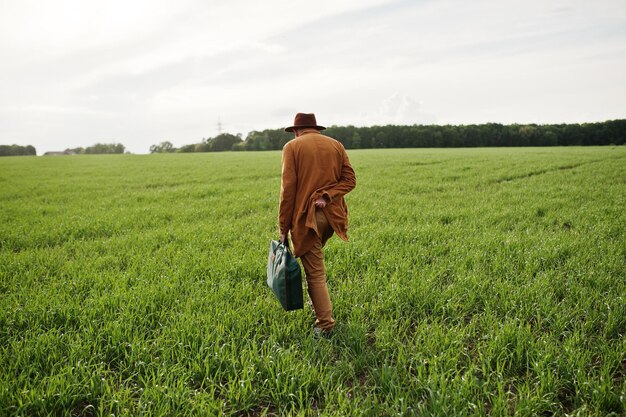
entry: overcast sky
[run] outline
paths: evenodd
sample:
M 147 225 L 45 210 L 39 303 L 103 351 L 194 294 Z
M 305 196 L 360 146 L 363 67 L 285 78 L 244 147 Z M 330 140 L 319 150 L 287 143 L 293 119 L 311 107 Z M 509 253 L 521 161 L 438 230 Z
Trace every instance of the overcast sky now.
M 315 112 L 321 125 L 429 124 L 594 122 L 626 117 L 626 2 L 622 0 L 471 0 L 319 0 L 315 1 L 251 0 L 0 0 L 0 144 L 33 144 L 40 155 L 45 151 L 92 145 L 98 142 L 121 142 L 133 153 L 147 153 L 150 145 L 169 139 L 176 146 L 198 142 L 218 134 L 218 120 L 223 131 L 235 134 L 290 125 L 296 112 Z

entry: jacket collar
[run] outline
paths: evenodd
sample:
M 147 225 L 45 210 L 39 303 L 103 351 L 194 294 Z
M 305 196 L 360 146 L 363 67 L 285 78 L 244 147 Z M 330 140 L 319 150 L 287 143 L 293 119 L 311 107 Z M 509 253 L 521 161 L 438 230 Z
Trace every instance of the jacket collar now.
M 316 130 L 305 130 L 301 133 L 300 137 L 308 134 L 313 134 L 311 133 L 315 134 L 320 132 Z

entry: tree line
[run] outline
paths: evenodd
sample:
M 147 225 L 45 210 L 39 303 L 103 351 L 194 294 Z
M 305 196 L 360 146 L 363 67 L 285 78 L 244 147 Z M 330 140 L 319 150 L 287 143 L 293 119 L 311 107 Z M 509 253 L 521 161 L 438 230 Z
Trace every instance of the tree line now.
M 0 145 L 0 156 L 13 156 L 32 155 L 36 155 L 36 149 L 32 145 L 22 146 L 14 144 L 12 145 Z
M 535 124 L 516 124 L 506 125 L 495 123 L 468 125 L 391 125 L 366 127 L 344 126 L 333 126 L 326 129 L 323 133 L 338 140 L 348 149 L 397 148 L 498 147 L 551 146 L 583 146 L 622 145 L 626 144 L 626 118 L 596 123 L 539 125 Z M 251 131 L 244 140 L 238 135 L 223 133 L 213 138 L 205 139 L 201 142 L 176 148 L 168 141 L 151 147 L 150 152 L 199 152 L 280 150 L 289 140 L 293 139 L 293 134 L 280 129 L 268 129 L 261 131 Z
M 68 148 L 63 151 L 55 152 L 47 152 L 43 155 L 65 155 L 88 154 L 121 154 L 125 152 L 125 146 L 120 143 L 96 143 L 95 145 L 87 147 Z M 16 145 L 0 145 L 0 156 L 19 156 L 30 155 L 34 156 L 37 155 L 36 149 L 31 145 L 24 146 Z
M 393 148 L 415 148 L 486 147 L 561 146 L 583 146 L 622 145 L 626 144 L 626 118 L 595 123 L 538 125 L 534 124 L 516 124 L 506 125 L 495 123 L 468 125 L 391 125 L 366 127 L 344 126 L 331 126 L 323 132 L 339 141 L 348 149 Z M 211 138 L 177 148 L 168 140 L 150 147 L 150 153 L 178 152 L 182 153 L 199 152 L 245 151 L 280 150 L 289 140 L 293 139 L 293 134 L 280 129 L 268 129 L 250 132 L 244 140 L 241 135 L 223 133 Z M 120 143 L 98 143 L 88 147 L 69 148 L 62 152 L 52 152 L 49 154 L 121 154 L 125 152 L 125 146 Z M 36 150 L 33 146 L 7 145 L 0 145 L 0 156 L 29 155 L 36 155 Z
M 166 153 L 177 152 L 181 153 L 202 152 L 216 152 L 236 150 L 246 150 L 244 147 L 245 143 L 241 136 L 227 133 L 222 133 L 215 137 L 201 140 L 201 142 L 193 144 L 185 145 L 179 148 L 175 148 L 173 144 L 169 141 L 165 141 L 150 147 L 150 153 Z
M 68 148 L 62 153 L 69 154 L 123 154 L 126 148 L 123 144 L 119 143 L 96 143 L 95 145 L 87 147 Z

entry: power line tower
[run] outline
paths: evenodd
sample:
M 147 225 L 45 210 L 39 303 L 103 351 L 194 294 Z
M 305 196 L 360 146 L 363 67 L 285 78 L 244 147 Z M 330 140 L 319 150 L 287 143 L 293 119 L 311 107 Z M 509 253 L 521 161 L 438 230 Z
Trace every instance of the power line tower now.
M 221 117 L 218 116 L 218 120 L 217 127 L 218 135 L 221 135 L 223 130 L 222 129 Z

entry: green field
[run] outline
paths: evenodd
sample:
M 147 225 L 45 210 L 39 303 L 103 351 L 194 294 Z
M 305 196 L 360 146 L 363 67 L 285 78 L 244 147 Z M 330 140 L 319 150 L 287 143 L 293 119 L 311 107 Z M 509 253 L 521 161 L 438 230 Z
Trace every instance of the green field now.
M 329 285 L 339 330 L 331 340 L 312 339 L 313 314 L 309 304 L 301 311 L 284 313 L 264 282 L 269 240 L 277 237 L 277 209 L 280 179 L 280 152 L 52 157 L 13 157 L 0 159 L 0 416 L 336 415 L 341 416 L 437 415 L 616 416 L 626 413 L 626 147 L 587 148 L 371 150 L 348 151 L 357 175 L 357 188 L 346 197 L 350 210 L 350 244 L 333 237 L 326 250 Z

